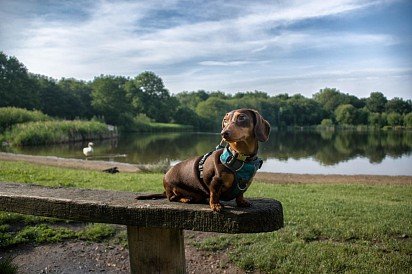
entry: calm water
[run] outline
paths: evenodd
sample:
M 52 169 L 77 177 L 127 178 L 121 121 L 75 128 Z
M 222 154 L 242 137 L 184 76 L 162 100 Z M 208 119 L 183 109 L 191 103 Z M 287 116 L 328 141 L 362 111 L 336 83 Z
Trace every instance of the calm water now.
M 369 174 L 392 175 L 412 175 L 412 132 L 334 132 L 324 131 L 320 132 L 310 131 L 285 131 L 283 132 L 272 132 L 268 143 L 261 144 L 259 155 L 265 161 L 261 171 L 288 173 L 326 174 Z M 125 162 L 139 164 L 174 163 L 180 160 L 197 155 L 202 155 L 216 146 L 220 140 L 220 136 L 216 134 L 204 133 L 163 133 L 159 134 L 129 134 L 121 136 L 118 140 L 95 142 L 95 155 L 94 159 Z M 71 158 L 83 158 L 82 149 L 86 144 L 72 144 L 38 147 L 8 148 L 9 152 L 37 155 L 50 155 Z

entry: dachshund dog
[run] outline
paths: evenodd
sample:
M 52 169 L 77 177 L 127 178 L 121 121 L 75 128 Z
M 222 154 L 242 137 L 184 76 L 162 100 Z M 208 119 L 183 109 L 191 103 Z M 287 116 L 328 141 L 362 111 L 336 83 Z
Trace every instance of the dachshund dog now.
M 192 158 L 181 162 L 172 167 L 165 175 L 163 181 L 165 192 L 161 194 L 137 196 L 136 199 L 148 199 L 166 197 L 171 201 L 176 201 L 186 203 L 206 203 L 208 198 L 210 207 L 213 211 L 219 212 L 222 208 L 221 200 L 226 201 L 236 199 L 237 206 L 242 207 L 248 207 L 252 205 L 244 198 L 243 194 L 251 183 L 252 179 L 256 172 L 261 166 L 262 160 L 257 158 L 258 142 L 265 142 L 269 139 L 270 125 L 257 111 L 250 109 L 238 109 L 229 112 L 223 117 L 221 134 L 222 140 L 229 144 L 225 147 L 219 145 L 217 149 L 206 154 L 204 156 Z

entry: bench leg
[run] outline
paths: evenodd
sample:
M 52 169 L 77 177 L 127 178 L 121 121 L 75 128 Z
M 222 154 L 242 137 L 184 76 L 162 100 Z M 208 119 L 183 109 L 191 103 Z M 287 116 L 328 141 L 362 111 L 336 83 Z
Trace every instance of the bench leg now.
M 177 229 L 155 228 L 138 227 L 132 226 L 127 226 L 130 265 L 132 274 L 139 273 L 185 273 L 185 258 L 184 243 L 183 230 Z

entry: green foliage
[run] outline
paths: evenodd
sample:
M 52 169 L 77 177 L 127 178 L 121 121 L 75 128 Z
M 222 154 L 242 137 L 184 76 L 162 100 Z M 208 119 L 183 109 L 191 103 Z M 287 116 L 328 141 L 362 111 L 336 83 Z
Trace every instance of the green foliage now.
M 313 99 L 321 105 L 326 112 L 330 113 L 334 112 L 336 108 L 340 105 L 345 104 L 350 104 L 351 100 L 351 99 L 350 95 L 341 93 L 340 91 L 334 88 L 326 88 L 322 89 L 313 95 Z
M 336 108 L 335 112 L 335 116 L 338 123 L 342 125 L 348 125 L 357 124 L 357 109 L 353 106 L 350 104 L 343 104 Z
M 17 124 L 28 122 L 40 121 L 44 121 L 51 120 L 51 118 L 39 111 L 31 111 L 24 109 L 13 107 L 5 107 L 0 109 L 0 133 L 7 129 L 11 129 L 11 127 Z
M 0 107 L 5 107 L 12 106 L 21 108 L 32 109 L 36 108 L 39 109 L 40 99 L 36 81 L 31 78 L 25 66 L 14 57 L 7 57 L 4 53 L 0 51 Z
M 47 144 L 64 143 L 76 141 L 81 141 L 95 139 L 102 139 L 110 137 L 112 133 L 104 123 L 89 121 L 45 121 L 43 122 L 29 122 L 15 125 L 11 130 L 5 132 L 5 139 L 14 145 L 32 145 Z
M 175 98 L 170 96 L 169 91 L 165 88 L 161 78 L 152 72 L 147 71 L 138 75 L 135 79 L 128 81 L 125 87 L 128 99 L 131 103 L 135 113 L 144 113 L 149 117 L 159 122 L 169 122 L 178 104 L 178 100 Z
M 12 262 L 12 258 L 10 257 L 0 257 L 0 269 L 2 274 L 17 274 L 18 272 L 18 267 Z
M 324 127 L 333 127 L 334 125 L 332 120 L 330 119 L 323 119 L 321 122 L 321 126 Z
M 386 116 L 382 114 L 378 113 L 369 113 L 368 120 L 368 124 L 372 126 L 372 127 L 381 128 L 386 124 Z
M 58 88 L 65 94 L 73 97 L 73 99 L 76 103 L 75 114 L 74 118 L 81 117 L 88 118 L 92 118 L 95 113 L 91 105 L 92 97 L 92 88 L 91 84 L 84 81 L 78 80 L 71 78 L 67 79 L 63 78 L 57 82 Z
M 372 92 L 370 95 L 370 97 L 366 99 L 366 108 L 371 112 L 380 113 L 384 112 L 386 103 L 387 103 L 387 98 L 380 92 Z
M 404 123 L 407 128 L 412 128 L 412 112 L 407 114 L 406 114 L 404 118 Z
M 89 224 L 83 228 L 76 231 L 68 227 L 66 221 L 62 220 L 57 222 L 53 219 L 19 214 L 7 213 L 22 220 L 22 223 L 18 223 L 16 224 L 6 219 L 1 218 L 4 212 L 0 212 L 0 223 L 2 227 L 7 227 L 0 235 L 0 247 L 5 248 L 21 244 L 30 243 L 36 243 L 36 244 L 60 242 L 71 239 L 77 239 L 94 242 L 101 242 L 114 236 L 117 232 L 114 225 L 106 224 Z M 26 221 L 27 219 L 31 221 Z
M 386 125 L 385 115 L 392 112 L 405 115 L 412 111 L 412 101 L 396 97 L 388 101 L 381 92 L 372 92 L 368 98 L 358 98 L 352 95 L 343 93 L 335 88 L 325 88 L 314 94 L 312 98 L 306 98 L 298 93 L 292 96 L 285 94 L 280 94 L 273 96 L 261 91 L 248 92 L 239 92 L 233 95 L 217 91 L 210 92 L 202 90 L 189 92 L 185 91 L 172 96 L 165 86 L 162 79 L 153 72 L 146 71 L 133 78 L 118 76 L 102 75 L 89 82 L 80 81 L 75 79 L 64 79 L 56 80 L 46 76 L 29 74 L 24 66 L 14 57 L 8 57 L 1 51 L 0 56 L 0 107 L 5 106 L 23 107 L 29 109 L 37 109 L 48 115 L 72 120 L 96 117 L 109 124 L 116 125 L 122 130 L 131 131 L 153 130 L 144 123 L 136 123 L 136 117 L 143 114 L 156 122 L 168 123 L 173 122 L 192 126 L 197 130 L 219 130 L 222 117 L 227 111 L 238 108 L 252 108 L 258 110 L 273 127 L 302 126 L 319 125 L 323 119 L 329 119 L 336 122 L 335 115 L 339 106 L 344 105 L 352 105 L 357 111 L 346 109 L 346 118 L 340 117 L 340 121 L 346 125 L 364 125 L 368 124 L 374 127 L 381 127 Z M 383 115 L 379 118 L 369 113 L 377 113 Z
M 129 126 L 132 122 L 133 117 L 131 114 L 131 107 L 126 98 L 126 92 L 124 88 L 127 79 L 123 77 L 109 76 L 102 76 L 95 78 L 92 85 L 92 105 L 98 114 L 98 116 L 103 116 L 106 123 L 114 125 L 124 125 Z
M 408 100 L 406 101 L 401 98 L 396 97 L 386 102 L 385 108 L 387 113 L 392 113 L 392 112 L 400 114 L 406 114 L 412 112 L 412 104 L 411 100 Z
M 205 101 L 199 103 L 196 109 L 196 113 L 210 123 L 206 124 L 206 128 L 207 127 L 216 129 L 221 128 L 221 123 L 223 116 L 233 108 L 231 104 L 227 100 L 216 97 L 210 97 Z
M 89 224 L 86 228 L 82 230 L 77 233 L 77 237 L 82 240 L 92 241 L 95 242 L 99 242 L 115 235 L 116 234 L 116 230 L 113 225 L 105 224 Z
M 402 115 L 401 115 L 398 113 L 396 113 L 392 112 L 387 115 L 387 119 L 388 125 L 393 126 L 401 126 L 403 123 Z

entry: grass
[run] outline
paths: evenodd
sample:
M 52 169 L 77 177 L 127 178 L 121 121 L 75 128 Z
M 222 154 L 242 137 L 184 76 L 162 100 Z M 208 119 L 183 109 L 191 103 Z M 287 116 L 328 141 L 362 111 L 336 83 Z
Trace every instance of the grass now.
M 347 272 L 370 273 L 407 273 L 412 263 L 412 243 L 410 238 L 412 231 L 412 192 L 411 186 L 394 185 L 358 185 L 354 184 L 340 185 L 276 185 L 254 184 L 249 195 L 278 198 L 283 204 L 285 212 L 285 228 L 277 232 L 248 235 L 223 236 L 218 238 L 210 238 L 197 245 L 200 249 L 213 250 L 224 250 L 229 248 L 229 258 L 242 268 L 248 270 L 258 269 L 271 273 L 324 273 Z
M 14 263 L 13 265 L 12 259 L 11 257 L 1 258 L 0 256 L 0 273 L 5 274 L 13 274 L 18 273 L 18 268 Z
M 22 123 L 37 121 L 45 121 L 53 119 L 47 115 L 46 115 L 39 111 L 31 111 L 24 109 L 13 107 L 4 107 L 0 109 L 0 133 L 8 129 L 17 124 Z
M 106 124 L 94 121 L 82 121 L 78 120 L 72 121 L 56 121 L 50 121 L 30 122 L 17 124 L 3 134 L 2 140 L 3 139 L 14 145 L 34 145 L 62 143 L 95 139 L 101 139 L 110 137 L 111 133 Z
M 189 125 L 184 125 L 172 123 L 162 123 L 156 122 L 145 121 L 141 122 L 134 122 L 132 128 L 131 128 L 126 129 L 126 131 L 133 132 L 174 132 L 191 131 L 193 130 L 193 126 Z
M 285 217 L 285 228 L 273 233 L 229 235 L 207 238 L 199 243 L 193 243 L 201 250 L 226 250 L 231 261 L 245 270 L 260 270 L 271 273 L 333 273 L 337 272 L 364 273 L 408 273 L 412 264 L 412 185 L 386 184 L 373 185 L 359 184 L 268 184 L 255 182 L 245 195 L 251 197 L 268 197 L 280 200 L 283 204 Z M 51 186 L 63 186 L 133 191 L 162 192 L 161 174 L 131 174 L 121 173 L 113 175 L 100 172 L 55 168 L 16 162 L 0 162 L 0 181 L 10 181 L 26 183 L 34 183 Z M 26 216 L 22 217 L 17 214 L 3 213 L 0 217 L 0 236 L 10 233 L 10 226 L 15 226 L 15 222 L 24 223 L 24 227 L 41 227 L 43 239 L 52 239 L 57 235 L 66 235 L 64 230 L 58 230 L 53 234 L 47 229 L 53 226 L 38 217 Z M 105 240 L 116 232 L 106 228 L 97 229 Z M 31 229 L 24 233 L 30 241 L 36 242 L 39 236 Z M 94 234 L 100 234 L 92 229 L 85 235 L 87 239 L 94 240 Z M 82 238 L 76 233 L 75 237 Z

